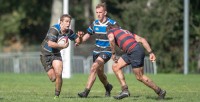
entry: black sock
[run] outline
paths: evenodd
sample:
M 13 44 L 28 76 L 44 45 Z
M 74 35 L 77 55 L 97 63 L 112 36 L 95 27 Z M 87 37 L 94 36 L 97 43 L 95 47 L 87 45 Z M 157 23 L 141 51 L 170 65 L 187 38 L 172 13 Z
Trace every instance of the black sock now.
M 108 84 L 104 86 L 106 90 L 109 90 L 109 86 L 108 88 L 109 84 L 108 82 Z
M 158 88 L 155 92 L 159 95 L 161 91 L 161 88 L 158 87 Z
M 55 90 L 55 96 L 59 96 L 60 95 L 60 91 Z
M 90 89 L 86 88 L 85 88 L 84 92 L 89 93 L 90 91 Z

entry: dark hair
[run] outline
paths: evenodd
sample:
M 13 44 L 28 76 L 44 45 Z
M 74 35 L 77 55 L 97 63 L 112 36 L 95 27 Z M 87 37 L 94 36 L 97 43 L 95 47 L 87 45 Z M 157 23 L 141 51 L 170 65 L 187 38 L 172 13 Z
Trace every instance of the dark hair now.
M 106 12 L 107 10 L 107 8 L 105 3 L 101 3 L 97 5 L 96 8 L 104 7 L 103 8 Z
M 112 29 L 116 28 L 120 28 L 121 27 L 117 24 L 113 25 L 108 25 L 106 29 L 107 32 Z
M 60 21 L 63 21 L 65 17 L 71 18 L 70 19 L 70 21 L 72 17 L 68 14 L 64 14 L 60 17 Z

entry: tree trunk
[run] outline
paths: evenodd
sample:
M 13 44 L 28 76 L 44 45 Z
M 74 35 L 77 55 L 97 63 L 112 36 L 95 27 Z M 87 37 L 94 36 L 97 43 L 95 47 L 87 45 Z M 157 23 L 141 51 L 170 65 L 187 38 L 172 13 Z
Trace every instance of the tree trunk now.
M 100 0 L 92 0 L 92 9 L 94 16 L 95 19 L 97 19 L 96 12 L 96 8 L 97 4 L 98 4 L 102 1 Z
M 52 26 L 54 24 L 59 22 L 59 19 L 62 14 L 63 2 L 63 0 L 53 0 L 52 8 L 51 15 L 51 21 L 50 26 Z
M 199 74 L 200 72 L 200 53 L 198 56 L 198 63 L 197 70 Z
M 90 4 L 91 0 L 85 0 L 83 1 L 84 5 L 84 14 L 85 18 L 90 18 Z M 88 26 L 90 24 L 89 19 L 85 19 L 87 20 L 85 21 Z

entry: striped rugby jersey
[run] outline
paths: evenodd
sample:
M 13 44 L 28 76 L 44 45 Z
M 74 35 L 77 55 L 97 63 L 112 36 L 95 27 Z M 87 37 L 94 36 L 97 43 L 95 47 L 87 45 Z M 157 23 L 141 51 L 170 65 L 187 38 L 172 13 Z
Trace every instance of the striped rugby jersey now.
M 67 33 L 63 34 L 61 34 L 61 29 L 59 24 L 56 24 L 51 27 L 50 28 L 48 31 L 46 36 L 41 45 L 41 52 L 47 54 L 53 54 L 60 53 L 60 49 L 53 48 L 49 46 L 48 45 L 48 40 L 50 40 L 54 42 L 57 42 L 59 38 L 64 36 L 68 36 L 69 39 L 73 41 L 78 37 L 76 34 L 74 34 L 73 30 L 69 29 L 68 29 Z
M 110 29 L 112 30 L 108 31 L 110 33 L 111 32 L 113 33 L 115 38 L 115 42 L 118 44 L 116 45 L 120 47 L 119 48 L 123 50 L 123 51 L 127 53 L 131 52 L 138 43 L 137 42 L 135 39 L 135 34 L 133 34 L 127 30 L 122 29 L 118 28 L 113 28 L 115 29 Z
M 102 23 L 98 20 L 96 20 L 91 24 L 87 30 L 87 32 L 91 35 L 95 35 L 96 39 L 95 37 L 96 42 L 95 46 L 97 47 L 92 51 L 95 53 L 106 52 L 111 53 L 110 45 L 107 35 L 106 29 L 108 25 L 113 25 L 117 24 L 117 22 L 109 18 L 107 18 L 107 20 L 103 23 Z

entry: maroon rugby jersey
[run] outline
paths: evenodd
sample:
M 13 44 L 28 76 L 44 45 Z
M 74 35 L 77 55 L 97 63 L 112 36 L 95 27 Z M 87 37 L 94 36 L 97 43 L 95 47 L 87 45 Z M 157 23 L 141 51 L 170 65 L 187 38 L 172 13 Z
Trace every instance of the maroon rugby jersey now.
M 128 52 L 132 51 L 137 44 L 137 40 L 136 42 L 134 35 L 136 34 L 133 34 L 127 30 L 116 28 L 118 29 L 114 28 L 116 29 L 111 29 L 108 33 L 108 35 L 111 31 L 114 35 L 115 39 L 115 41 L 117 45 L 118 46 L 125 52 L 127 53 Z

